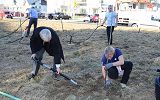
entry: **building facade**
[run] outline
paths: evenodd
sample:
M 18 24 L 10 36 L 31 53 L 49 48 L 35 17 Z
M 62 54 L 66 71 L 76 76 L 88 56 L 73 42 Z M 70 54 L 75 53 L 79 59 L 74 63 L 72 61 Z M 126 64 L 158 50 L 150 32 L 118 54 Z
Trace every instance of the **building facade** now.
M 160 7 L 160 1 L 159 3 L 160 0 L 117 0 L 117 10 L 125 11 L 134 10 L 150 11 L 157 11 Z
M 155 11 L 160 10 L 160 0 L 23 0 L 24 2 L 20 4 L 19 4 L 15 2 L 17 0 L 13 0 L 13 2 L 12 4 L 0 4 L 2 5 L 0 9 L 1 10 L 15 12 L 25 12 L 28 7 L 29 9 L 32 5 L 33 6 L 37 9 L 39 13 L 49 13 L 62 12 L 72 16 L 77 15 L 83 15 L 90 14 L 88 15 L 98 14 L 102 12 L 106 11 L 107 6 L 109 5 L 113 5 L 115 6 L 115 10 L 127 11 L 132 10 L 138 10 Z

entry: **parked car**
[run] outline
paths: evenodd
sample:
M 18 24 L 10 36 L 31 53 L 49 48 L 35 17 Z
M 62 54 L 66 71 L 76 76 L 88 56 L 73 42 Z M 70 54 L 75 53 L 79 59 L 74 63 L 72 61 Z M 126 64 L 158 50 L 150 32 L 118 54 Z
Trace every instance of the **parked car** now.
M 65 19 L 69 19 L 67 20 L 71 19 L 71 16 L 68 15 L 63 13 L 59 13 L 57 19 L 62 19 L 60 18 Z
M 48 15 L 48 19 L 53 19 L 57 20 L 62 18 L 63 19 L 69 19 L 67 20 L 71 19 L 71 16 L 67 15 L 63 13 L 52 13 Z
M 51 14 L 48 14 L 48 19 L 52 20 L 53 18 L 53 13 L 49 13 Z
M 43 19 L 45 19 L 45 13 L 39 13 L 38 16 L 38 18 Z
M 87 15 L 83 18 L 83 22 L 91 22 L 91 15 Z
M 94 14 L 91 18 L 91 22 L 99 22 L 99 14 Z
M 8 18 L 13 19 L 13 15 L 11 14 L 6 14 L 5 17 Z
M 12 12 L 4 12 L 4 16 L 5 18 L 9 18 L 13 19 L 13 14 L 10 13 Z

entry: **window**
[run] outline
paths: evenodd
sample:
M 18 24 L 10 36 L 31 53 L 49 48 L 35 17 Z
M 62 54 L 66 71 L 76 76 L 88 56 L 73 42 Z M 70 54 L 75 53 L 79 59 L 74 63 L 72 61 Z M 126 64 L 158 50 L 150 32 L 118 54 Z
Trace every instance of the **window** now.
M 139 9 L 144 9 L 145 5 L 142 3 L 141 2 Z
M 86 9 L 81 9 L 80 12 L 82 14 L 86 14 Z
M 83 4 L 79 4 L 79 6 L 86 6 L 88 4 L 84 3 Z
M 98 13 L 98 9 L 93 8 L 93 13 L 95 13 L 93 14 Z

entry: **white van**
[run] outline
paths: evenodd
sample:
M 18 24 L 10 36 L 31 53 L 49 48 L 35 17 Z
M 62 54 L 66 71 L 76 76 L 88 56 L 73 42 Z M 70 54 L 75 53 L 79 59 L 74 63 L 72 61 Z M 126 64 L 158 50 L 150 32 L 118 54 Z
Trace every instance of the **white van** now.
M 154 12 L 140 11 L 126 11 L 124 12 L 119 12 L 118 15 L 118 23 L 124 24 L 128 24 L 128 26 L 137 27 L 155 27 L 160 28 L 160 15 L 159 17 L 158 12 Z

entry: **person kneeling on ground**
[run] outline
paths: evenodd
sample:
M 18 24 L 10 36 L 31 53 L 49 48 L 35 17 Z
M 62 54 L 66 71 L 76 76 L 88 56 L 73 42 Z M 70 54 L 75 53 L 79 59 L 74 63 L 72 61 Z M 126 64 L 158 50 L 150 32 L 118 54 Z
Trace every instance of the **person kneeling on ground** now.
M 105 86 L 106 87 L 110 85 L 112 83 L 112 79 L 117 79 L 120 74 L 122 75 L 123 73 L 122 79 L 120 85 L 121 83 L 122 88 L 128 87 L 126 85 L 129 79 L 130 74 L 132 70 L 133 65 L 132 62 L 128 61 L 124 61 L 124 58 L 120 49 L 118 48 L 114 48 L 111 46 L 109 46 L 105 48 L 105 51 L 103 55 L 101 60 L 102 64 L 102 72 L 104 80 Z M 105 74 L 108 72 L 108 75 Z
M 32 53 L 31 58 L 40 61 L 42 60 L 44 52 L 46 51 L 49 55 L 54 57 L 53 69 L 54 67 L 57 71 L 57 74 L 59 74 L 61 70 L 60 69 L 61 60 L 62 58 L 64 62 L 64 57 L 62 47 L 58 36 L 55 31 L 51 28 L 47 27 L 39 27 L 37 28 L 33 31 L 33 35 L 31 37 L 30 42 L 30 46 Z M 37 74 L 40 67 L 40 64 L 35 61 L 33 61 L 33 68 L 31 76 L 30 75 L 29 79 L 34 78 Z
M 155 92 L 156 100 L 160 100 L 160 77 L 157 77 L 155 80 Z

